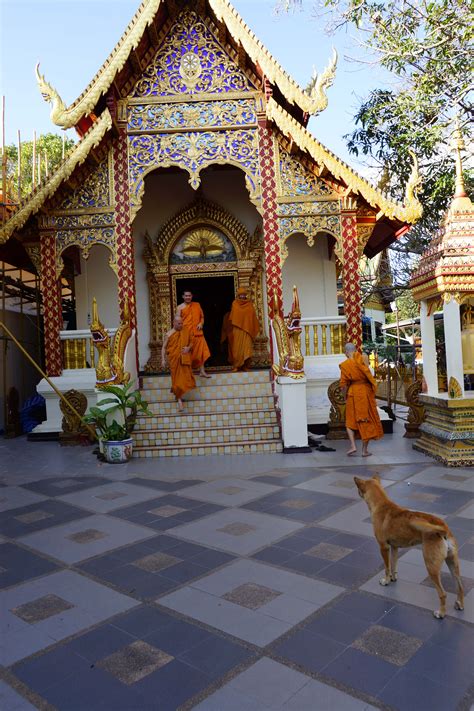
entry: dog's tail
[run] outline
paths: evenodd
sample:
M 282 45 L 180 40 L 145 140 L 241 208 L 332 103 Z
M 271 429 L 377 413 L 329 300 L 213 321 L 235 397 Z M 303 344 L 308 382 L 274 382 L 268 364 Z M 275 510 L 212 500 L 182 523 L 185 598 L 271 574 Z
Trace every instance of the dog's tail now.
M 439 524 L 431 523 L 423 519 L 417 518 L 410 520 L 411 525 L 417 530 L 423 533 L 439 533 L 447 535 L 448 531 L 446 526 Z

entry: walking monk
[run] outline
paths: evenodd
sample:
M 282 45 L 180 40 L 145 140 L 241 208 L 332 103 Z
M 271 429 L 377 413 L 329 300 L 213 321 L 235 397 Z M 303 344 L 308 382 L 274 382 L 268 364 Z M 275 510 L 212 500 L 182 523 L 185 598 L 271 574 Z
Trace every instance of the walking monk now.
M 354 456 L 357 451 L 355 440 L 355 432 L 358 431 L 362 440 L 362 457 L 372 456 L 368 449 L 368 444 L 371 439 L 380 439 L 383 435 L 383 430 L 377 410 L 375 397 L 376 387 L 376 382 L 370 370 L 366 358 L 358 352 L 354 344 L 348 343 L 345 347 L 345 353 L 348 359 L 339 365 L 341 372 L 340 385 L 347 393 L 346 408 L 346 428 L 351 447 L 347 453 L 348 456 Z
M 177 308 L 177 314 L 182 317 L 184 326 L 189 330 L 193 337 L 192 364 L 192 369 L 199 370 L 199 374 L 203 377 L 209 378 L 212 376 L 207 374 L 204 367 L 205 362 L 211 355 L 203 333 L 204 315 L 201 307 L 198 302 L 193 302 L 193 295 L 191 291 L 184 291 L 182 295 L 183 301 Z
M 183 319 L 178 315 L 176 315 L 173 322 L 173 328 L 166 334 L 162 349 L 162 366 L 166 369 L 166 359 L 170 367 L 172 385 L 171 392 L 175 395 L 178 407 L 178 411 L 183 411 L 184 407 L 182 400 L 182 396 L 188 391 L 196 387 L 191 365 L 191 357 L 193 338 L 189 330 L 183 326 Z
M 241 371 L 245 371 L 249 369 L 251 360 L 253 353 L 253 343 L 260 329 L 253 304 L 247 297 L 247 289 L 241 286 L 237 291 L 237 297 L 233 302 L 229 317 L 230 332 L 228 337 L 234 372 Z

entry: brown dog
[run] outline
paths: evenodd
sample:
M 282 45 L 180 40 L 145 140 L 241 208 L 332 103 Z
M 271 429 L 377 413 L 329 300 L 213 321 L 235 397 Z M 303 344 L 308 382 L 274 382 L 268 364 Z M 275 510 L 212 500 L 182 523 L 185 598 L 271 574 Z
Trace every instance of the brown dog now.
M 446 563 L 457 585 L 457 598 L 455 602 L 455 609 L 464 610 L 464 593 L 460 574 L 457 544 L 452 532 L 443 520 L 430 514 L 400 507 L 389 499 L 382 486 L 379 476 L 366 480 L 354 477 L 359 494 L 366 502 L 370 512 L 375 534 L 385 566 L 385 576 L 380 579 L 380 584 L 385 586 L 397 580 L 397 570 L 398 548 L 410 547 L 421 543 L 426 567 L 439 595 L 440 609 L 433 612 L 436 618 L 442 619 L 446 613 L 446 593 L 442 585 L 440 575 L 443 562 Z

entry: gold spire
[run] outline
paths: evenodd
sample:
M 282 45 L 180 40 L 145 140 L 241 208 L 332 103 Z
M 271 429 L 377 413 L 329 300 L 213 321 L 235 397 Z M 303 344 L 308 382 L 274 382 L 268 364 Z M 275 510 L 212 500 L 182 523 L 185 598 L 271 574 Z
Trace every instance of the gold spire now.
M 452 146 L 455 158 L 456 172 L 455 193 L 449 209 L 448 215 L 457 212 L 465 212 L 473 209 L 472 203 L 465 190 L 462 166 L 462 160 L 461 153 L 465 148 L 464 142 L 462 136 L 459 125 L 459 117 L 456 120 L 456 127 L 453 134 Z

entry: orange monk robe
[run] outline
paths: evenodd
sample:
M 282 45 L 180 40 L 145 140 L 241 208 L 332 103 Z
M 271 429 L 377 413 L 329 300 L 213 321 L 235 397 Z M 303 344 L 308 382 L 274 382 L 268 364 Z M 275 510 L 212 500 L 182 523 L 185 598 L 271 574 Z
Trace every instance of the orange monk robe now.
M 229 323 L 231 326 L 230 343 L 232 359 L 232 363 L 235 369 L 239 369 L 245 366 L 247 362 L 252 358 L 253 352 L 253 342 L 258 334 L 260 328 L 253 304 L 247 299 L 234 299 L 229 316 Z
M 168 340 L 166 351 L 171 374 L 172 385 L 171 391 L 177 399 L 181 399 L 184 394 L 196 386 L 195 380 L 192 371 L 190 354 L 181 354 L 184 347 L 192 346 L 193 339 L 191 333 L 184 325 L 182 329 L 171 334 Z
M 377 410 L 375 397 L 376 387 L 376 382 L 369 368 L 364 362 L 361 354 L 356 352 L 353 357 L 348 359 L 339 365 L 341 372 L 340 385 L 347 388 L 346 415 L 346 426 L 355 431 L 359 431 L 362 440 L 377 439 L 383 437 L 383 430 Z
M 198 329 L 196 325 L 204 323 L 204 315 L 201 307 L 198 302 L 191 302 L 182 309 L 180 314 L 183 320 L 183 324 L 191 333 L 193 337 L 192 366 L 195 369 L 200 369 L 211 355 L 202 329 Z
M 232 328 L 230 322 L 229 323 L 230 312 L 227 312 L 223 317 L 220 342 L 222 347 L 226 341 L 227 343 L 227 359 L 229 363 L 232 363 L 232 350 L 231 346 L 232 332 Z

